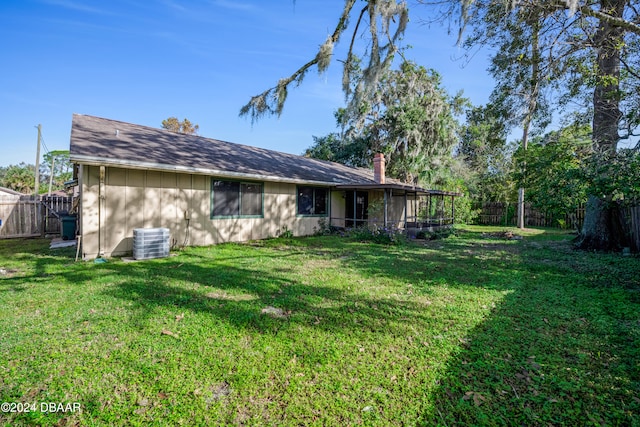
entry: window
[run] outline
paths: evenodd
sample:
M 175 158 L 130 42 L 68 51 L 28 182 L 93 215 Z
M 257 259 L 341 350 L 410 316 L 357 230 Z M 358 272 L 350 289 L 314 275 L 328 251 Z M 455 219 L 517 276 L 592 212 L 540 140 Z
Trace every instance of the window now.
M 239 217 L 263 217 L 263 185 L 260 183 L 245 183 L 233 181 L 228 181 L 212 180 L 212 209 L 211 218 Z
M 303 215 L 328 216 L 328 207 L 329 203 L 328 198 L 328 191 L 326 188 L 306 187 L 298 186 L 297 207 L 297 215 Z

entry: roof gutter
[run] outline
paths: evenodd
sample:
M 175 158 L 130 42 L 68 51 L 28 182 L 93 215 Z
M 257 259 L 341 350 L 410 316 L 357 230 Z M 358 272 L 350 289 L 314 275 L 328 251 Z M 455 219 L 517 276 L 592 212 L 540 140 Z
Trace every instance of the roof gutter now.
M 224 177 L 229 178 L 243 179 L 298 184 L 302 184 L 326 186 L 334 186 L 347 184 L 343 182 L 333 182 L 297 179 L 276 176 L 226 171 L 214 169 L 181 166 L 147 162 L 142 162 L 119 159 L 108 159 L 97 157 L 82 155 L 72 155 L 70 155 L 70 162 L 87 165 L 96 166 L 105 166 L 122 167 L 141 170 L 165 171 L 183 173 Z

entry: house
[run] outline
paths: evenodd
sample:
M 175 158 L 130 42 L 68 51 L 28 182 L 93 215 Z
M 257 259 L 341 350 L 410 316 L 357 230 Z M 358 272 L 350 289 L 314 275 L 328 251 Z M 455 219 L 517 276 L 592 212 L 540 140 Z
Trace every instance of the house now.
M 19 198 L 20 196 L 24 196 L 25 194 L 13 190 L 5 187 L 0 186 L 0 196 L 4 197 Z
M 124 255 L 132 252 L 134 228 L 169 228 L 173 245 L 210 245 L 225 242 L 239 242 L 276 236 L 285 229 L 297 236 L 313 234 L 323 219 L 325 223 L 338 227 L 369 225 L 404 228 L 408 225 L 417 226 L 421 211 L 437 212 L 439 224 L 452 222 L 454 193 L 426 190 L 385 177 L 383 155 L 376 155 L 374 171 L 243 145 L 86 115 L 73 114 L 69 157 L 74 164 L 80 192 L 79 221 L 83 255 L 85 259 Z M 452 198 L 445 210 L 445 198 Z

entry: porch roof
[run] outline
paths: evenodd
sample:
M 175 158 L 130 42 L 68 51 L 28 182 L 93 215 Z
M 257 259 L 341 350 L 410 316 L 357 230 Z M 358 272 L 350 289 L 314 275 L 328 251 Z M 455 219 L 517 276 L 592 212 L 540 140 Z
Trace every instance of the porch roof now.
M 336 189 L 347 190 L 395 190 L 410 193 L 416 193 L 420 195 L 438 195 L 459 197 L 463 195 L 462 193 L 440 190 L 426 189 L 421 187 L 404 184 L 393 183 L 385 184 L 379 184 L 342 184 L 334 186 Z

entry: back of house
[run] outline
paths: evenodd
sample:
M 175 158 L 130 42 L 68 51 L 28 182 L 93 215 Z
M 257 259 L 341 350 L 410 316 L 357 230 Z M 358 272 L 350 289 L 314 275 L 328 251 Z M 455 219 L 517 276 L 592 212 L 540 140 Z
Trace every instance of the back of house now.
M 143 228 L 168 228 L 172 246 L 203 246 L 226 242 L 237 242 L 274 237 L 286 228 L 296 236 L 313 234 L 321 221 L 339 227 L 366 225 L 376 220 L 381 226 L 396 222 L 404 226 L 409 218 L 417 215 L 418 205 L 406 202 L 412 196 L 424 195 L 427 190 L 384 177 L 384 167 L 375 174 L 373 170 L 348 167 L 340 164 L 192 135 L 181 134 L 154 128 L 86 115 L 73 114 L 69 157 L 76 166 L 75 171 L 79 187 L 79 228 L 84 259 L 132 254 L 134 229 Z

